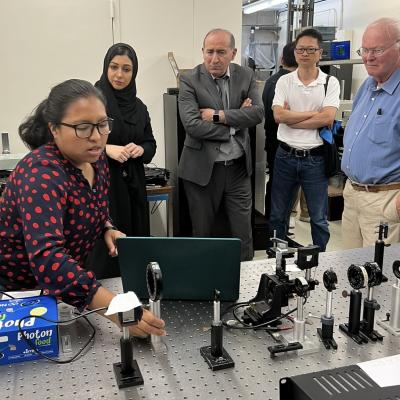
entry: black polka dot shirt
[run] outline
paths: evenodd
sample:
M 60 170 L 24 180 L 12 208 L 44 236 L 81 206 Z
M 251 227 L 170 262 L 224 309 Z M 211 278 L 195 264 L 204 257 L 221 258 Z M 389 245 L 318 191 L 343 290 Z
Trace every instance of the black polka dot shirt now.
M 0 201 L 0 284 L 8 290 L 31 289 L 37 287 L 42 288 L 45 294 L 52 295 L 67 303 L 83 309 L 89 304 L 100 285 L 92 272 L 83 269 L 82 265 L 88 254 L 93 248 L 96 240 L 100 238 L 106 222 L 109 218 L 108 211 L 108 190 L 109 174 L 107 162 L 104 153 L 96 163 L 92 164 L 95 171 L 95 177 L 92 189 L 81 171 L 64 158 L 54 143 L 49 143 L 31 152 L 22 159 L 10 176 Z

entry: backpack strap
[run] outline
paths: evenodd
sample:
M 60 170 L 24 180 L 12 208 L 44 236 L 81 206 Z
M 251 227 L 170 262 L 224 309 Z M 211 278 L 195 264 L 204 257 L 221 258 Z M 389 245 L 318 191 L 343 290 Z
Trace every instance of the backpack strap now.
M 325 94 L 325 98 L 326 96 L 328 83 L 331 76 L 331 75 L 328 74 L 326 78 L 326 81 L 324 85 Z

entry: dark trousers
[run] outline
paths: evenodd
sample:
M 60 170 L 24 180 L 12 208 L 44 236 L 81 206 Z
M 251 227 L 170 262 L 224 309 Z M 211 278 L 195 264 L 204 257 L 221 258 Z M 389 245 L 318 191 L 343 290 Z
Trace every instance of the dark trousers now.
M 272 190 L 272 205 L 270 219 L 270 237 L 272 237 L 275 229 L 278 238 L 285 239 L 288 229 L 288 218 L 293 206 L 293 201 L 294 197 L 298 192 L 300 185 L 303 190 L 308 208 L 311 221 L 311 233 L 314 244 L 319 246 L 321 251 L 325 251 L 330 236 L 327 219 L 328 189 L 328 180 L 325 175 L 325 166 L 323 156 L 315 156 L 297 157 L 284 150 L 280 146 L 276 154 L 275 163 L 274 178 Z
M 216 221 L 216 216 L 218 211 L 222 206 L 228 218 L 229 226 L 232 237 L 238 237 L 241 241 L 241 260 L 245 261 L 253 259 L 253 248 L 251 218 L 251 209 L 252 203 L 250 178 L 247 174 L 244 159 L 242 156 L 242 160 L 232 165 L 227 166 L 215 163 L 210 181 L 206 186 L 201 186 L 186 180 L 183 181 L 186 195 L 188 200 L 190 216 L 191 216 L 194 237 L 210 237 Z
M 265 209 L 264 214 L 266 219 L 269 220 L 271 208 L 271 198 L 273 178 L 275 158 L 277 150 L 279 146 L 279 142 L 276 137 L 268 136 L 265 144 L 266 156 L 268 165 L 269 173 L 269 177 L 268 181 L 266 185 L 265 200 Z

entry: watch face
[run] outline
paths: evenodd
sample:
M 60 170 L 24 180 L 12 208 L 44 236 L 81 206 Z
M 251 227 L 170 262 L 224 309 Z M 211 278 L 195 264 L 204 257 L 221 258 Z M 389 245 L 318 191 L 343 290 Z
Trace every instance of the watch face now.
M 219 121 L 219 113 L 217 110 L 213 115 L 213 121 L 214 123 L 218 123 Z

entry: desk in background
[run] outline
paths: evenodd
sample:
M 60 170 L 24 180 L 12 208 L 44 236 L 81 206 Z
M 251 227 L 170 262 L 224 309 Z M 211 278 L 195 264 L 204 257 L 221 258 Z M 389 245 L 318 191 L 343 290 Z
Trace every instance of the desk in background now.
M 17 164 L 27 153 L 17 153 L 13 154 L 0 154 L 0 195 L 1 195 L 7 181 L 8 177 L 10 173 L 15 167 Z
M 0 154 L 0 170 L 13 170 L 17 164 L 27 153 L 17 153 L 13 154 Z

